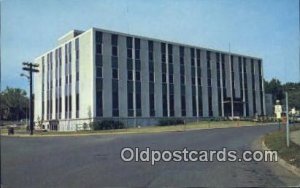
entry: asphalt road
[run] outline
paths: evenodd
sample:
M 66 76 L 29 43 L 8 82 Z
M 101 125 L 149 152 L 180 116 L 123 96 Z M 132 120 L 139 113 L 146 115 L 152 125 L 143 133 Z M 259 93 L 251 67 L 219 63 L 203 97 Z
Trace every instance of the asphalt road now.
M 274 162 L 233 162 L 159 162 L 155 166 L 151 166 L 149 162 L 123 162 L 120 157 L 120 152 L 123 147 L 138 147 L 141 149 L 148 147 L 159 150 L 170 150 L 186 148 L 200 150 L 220 150 L 224 147 L 240 151 L 251 149 L 259 149 L 259 144 L 258 139 L 264 134 L 276 129 L 276 126 L 262 126 L 260 127 L 246 127 L 169 133 L 101 136 L 22 138 L 2 137 L 1 143 L 2 153 L 2 182 L 4 188 L 9 187 L 88 187 L 111 186 L 143 187 L 172 186 L 182 187 L 191 186 L 273 186 L 300 185 L 300 179 L 287 171 Z

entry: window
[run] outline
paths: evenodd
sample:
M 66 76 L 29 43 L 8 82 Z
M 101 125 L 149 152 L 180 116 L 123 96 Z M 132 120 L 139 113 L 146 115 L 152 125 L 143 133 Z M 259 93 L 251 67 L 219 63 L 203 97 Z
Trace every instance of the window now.
M 76 50 L 76 60 L 79 60 L 79 50 Z
M 162 62 L 166 62 L 166 55 L 164 54 L 161 55 L 161 60 Z
M 96 91 L 98 91 L 102 90 L 103 86 L 103 83 L 102 78 L 96 78 Z
M 181 83 L 181 84 L 185 84 L 185 76 L 183 74 L 181 77 L 180 75 Z
M 173 53 L 173 48 L 171 47 L 174 47 L 170 44 L 168 44 L 168 53 L 171 54 Z
M 118 68 L 118 57 L 114 56 L 111 58 L 112 68 Z
M 151 93 L 149 97 L 150 102 L 149 100 L 150 108 L 150 116 L 155 116 L 155 106 L 154 102 L 155 98 L 154 100 L 155 97 L 153 93 Z
M 173 63 L 173 56 L 171 55 L 169 55 L 168 58 L 169 63 Z
M 164 54 L 166 53 L 166 44 L 165 43 L 161 43 L 161 53 Z
M 69 62 L 71 62 L 72 61 L 72 56 L 71 55 L 72 53 L 71 53 L 72 52 L 72 43 L 71 42 L 69 42 L 69 49 L 68 52 L 69 52 Z M 50 57 L 51 57 L 51 59 L 52 59 L 52 53 Z M 51 65 L 53 65 L 51 64 Z M 52 60 L 51 60 L 52 61 Z
M 150 72 L 149 75 L 149 80 L 150 82 L 154 82 L 154 72 Z
M 193 112 L 193 116 L 197 116 L 197 110 L 196 106 L 197 108 L 196 97 L 194 94 L 192 97 L 192 103 L 193 101 L 192 106 Z
M 153 59 L 153 52 L 149 52 L 148 56 L 149 54 L 149 60 L 152 61 Z
M 136 107 L 137 109 L 141 109 L 141 93 L 136 93 Z
M 117 46 L 112 46 L 112 56 L 118 56 L 118 50 Z
M 200 59 L 200 50 L 198 49 L 196 49 L 197 57 L 197 59 Z
M 118 82 L 117 80 L 113 80 L 112 83 L 112 110 L 113 108 L 112 113 L 112 115 L 115 116 L 119 116 L 119 106 L 118 91 Z
M 76 111 L 79 111 L 79 94 L 77 92 L 76 97 Z
M 69 110 L 71 113 L 72 109 L 72 96 L 70 94 L 69 99 Z
M 169 83 L 172 84 L 173 84 L 173 75 L 169 75 Z
M 137 70 L 141 70 L 141 64 L 140 60 L 135 60 L 135 69 Z
M 127 59 L 127 69 L 132 70 L 133 68 L 133 60 L 131 59 Z
M 162 75 L 162 83 L 166 83 L 166 74 L 164 72 Z
M 149 72 L 154 72 L 154 62 L 153 61 L 149 61 Z
M 97 67 L 96 71 L 97 69 L 96 73 L 96 77 L 102 78 L 102 67 Z
M 112 69 L 112 78 L 114 79 L 118 79 L 118 69 Z
M 192 85 L 195 85 L 195 77 L 192 77 Z
M 182 46 L 180 46 L 180 57 L 183 57 L 184 55 L 184 47 Z
M 132 37 L 127 37 L 126 40 L 126 44 L 127 48 L 132 48 L 133 47 L 132 44 Z
M 140 93 L 141 91 L 141 82 L 136 82 L 136 86 L 135 84 L 136 88 L 136 93 Z
M 153 41 L 148 41 L 148 49 L 149 51 L 153 51 Z
M 198 80 L 198 85 L 199 85 L 203 84 L 201 82 L 201 77 L 198 76 L 197 80 L 198 78 L 197 82 Z
M 132 56 L 132 49 L 127 49 L 127 58 L 130 58 L 131 60 Z
M 128 92 L 128 96 L 127 94 L 128 100 L 128 109 L 133 109 L 133 93 L 132 92 Z
M 127 89 L 128 91 L 132 91 L 133 93 L 133 81 L 128 81 L 127 84 Z
M 169 74 L 173 74 L 173 64 L 169 64 L 168 68 L 169 70 Z
M 162 73 L 166 73 L 166 63 L 162 63 Z
M 191 66 L 194 67 L 195 65 L 195 59 L 193 57 L 191 60 Z
M 96 66 L 102 66 L 102 56 L 100 55 L 96 55 Z
M 63 112 L 62 111 L 62 99 L 63 98 L 59 97 L 59 113 Z
M 163 116 L 168 116 L 168 110 L 167 99 L 167 95 L 165 94 L 164 93 L 162 97 L 163 101 L 163 105 L 162 103 L 163 107 L 162 105 L 163 109 Z
M 136 81 L 141 81 L 140 72 L 136 71 L 136 76 L 135 74 L 136 78 Z
M 96 94 L 96 116 L 100 117 L 101 116 L 103 115 L 103 102 L 102 95 L 102 91 L 97 91 Z
M 185 95 L 181 95 L 181 108 L 182 116 L 186 116 L 186 104 Z
M 128 75 L 128 80 L 132 81 L 133 79 L 133 72 L 131 71 L 126 72 L 128 73 L 127 77 Z
M 196 57 L 195 56 L 195 52 L 193 48 L 190 49 L 191 57 L 192 58 Z
M 135 49 L 140 49 L 140 39 L 136 38 L 135 39 Z
M 79 81 L 79 72 L 76 72 L 76 81 Z M 60 82 L 59 84 L 61 84 Z M 59 81 L 60 81 L 60 80 L 59 79 Z
M 102 45 L 100 44 L 96 44 L 96 54 L 102 54 Z
M 202 87 L 198 87 L 198 108 L 199 112 L 198 110 L 199 113 L 198 114 L 199 116 L 203 116 L 202 103 Z
M 119 45 L 118 44 L 118 35 L 114 34 L 112 34 L 111 37 L 111 44 L 115 46 Z
M 140 59 L 140 50 L 137 50 L 136 48 L 135 53 L 135 59 Z
M 154 83 L 149 83 L 149 93 L 154 93 Z
M 119 116 L 119 112 L 118 107 L 119 103 L 118 102 L 118 92 L 114 92 L 112 93 L 113 105 L 112 103 L 113 107 L 113 113 L 112 111 L 113 116 Z
M 96 43 L 102 43 L 102 32 L 98 32 L 97 30 L 96 35 Z

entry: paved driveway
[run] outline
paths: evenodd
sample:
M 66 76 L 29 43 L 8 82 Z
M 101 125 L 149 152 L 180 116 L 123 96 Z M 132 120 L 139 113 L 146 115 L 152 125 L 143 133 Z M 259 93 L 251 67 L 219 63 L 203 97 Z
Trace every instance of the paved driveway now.
M 2 137 L 2 179 L 4 187 L 88 187 L 111 186 L 128 186 L 132 187 L 157 186 L 270 186 L 300 185 L 299 178 L 280 168 L 277 164 L 260 162 L 160 162 L 153 166 L 146 162 L 123 162 L 120 158 L 120 152 L 123 147 L 138 147 L 142 149 L 149 147 L 152 149 L 164 150 L 169 149 L 182 149 L 186 146 L 188 149 L 205 150 L 219 150 L 223 147 L 240 151 L 257 147 L 260 144 L 253 142 L 264 134 L 278 128 L 275 126 L 260 126 L 256 127 L 247 127 L 181 132 L 150 134 L 99 136 L 61 137 L 33 138 L 22 138 Z

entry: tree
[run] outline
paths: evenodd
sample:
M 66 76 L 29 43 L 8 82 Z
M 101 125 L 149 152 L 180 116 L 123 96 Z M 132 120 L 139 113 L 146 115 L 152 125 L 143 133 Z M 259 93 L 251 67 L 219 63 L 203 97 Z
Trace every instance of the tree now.
M 290 82 L 283 85 L 284 90 L 288 92 L 289 98 L 289 106 L 290 108 L 297 107 L 295 108 L 299 110 L 300 108 L 300 83 L 292 83 Z
M 0 109 L 1 115 L 1 119 L 14 121 L 26 118 L 26 114 L 30 111 L 28 109 L 29 101 L 28 97 L 26 95 L 26 91 L 23 90 L 18 88 L 11 88 L 7 87 L 0 95 L 1 99 Z
M 290 82 L 283 84 L 277 79 L 274 79 L 274 78 L 269 82 L 265 80 L 264 82 L 265 92 L 265 93 L 269 93 L 273 95 L 273 100 L 274 98 L 273 104 L 275 104 L 275 100 L 280 100 L 281 102 L 281 104 L 285 104 L 285 93 L 283 92 L 287 91 L 289 95 L 289 106 L 290 108 L 297 107 L 295 108 L 299 110 L 300 108 L 300 83 L 294 83 Z
M 269 82 L 265 80 L 264 81 L 265 93 L 269 93 L 273 95 L 273 100 L 274 100 L 273 102 L 277 101 L 275 100 L 280 100 L 280 102 L 283 98 L 284 100 L 284 95 L 283 88 L 280 81 L 278 79 L 274 79 L 274 78 Z

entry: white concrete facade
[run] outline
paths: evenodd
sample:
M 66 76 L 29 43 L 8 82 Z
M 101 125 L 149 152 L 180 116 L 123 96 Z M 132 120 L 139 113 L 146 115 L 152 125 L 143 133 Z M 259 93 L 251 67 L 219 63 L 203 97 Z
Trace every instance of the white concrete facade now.
M 248 117 L 265 114 L 262 62 L 260 58 L 252 57 L 193 46 L 137 36 L 99 29 L 92 28 L 84 32 L 80 31 L 72 31 L 59 39 L 58 46 L 35 59 L 35 63 L 39 64 L 40 73 L 35 74 L 34 81 L 35 106 L 34 115 L 35 122 L 41 121 L 45 128 L 62 131 L 72 131 L 81 129 L 92 121 L 112 118 L 122 121 L 126 121 L 125 125 L 152 125 L 162 118 L 179 118 L 189 120 L 194 120 L 212 117 L 223 117 L 231 115 L 232 103 L 234 115 Z M 116 44 L 113 43 L 113 37 L 116 37 Z M 153 65 L 153 72 L 149 69 Z M 152 98 L 150 92 L 154 92 Z

